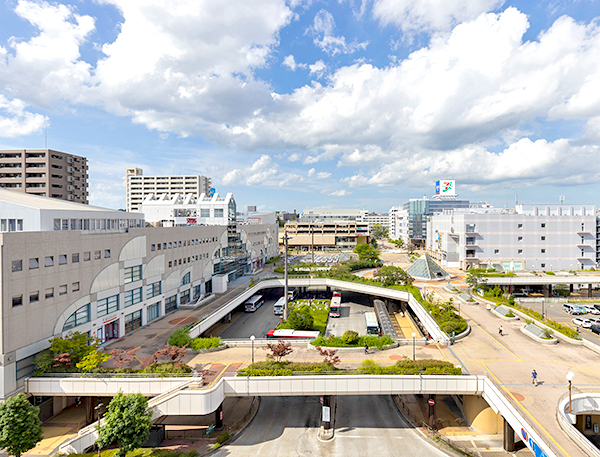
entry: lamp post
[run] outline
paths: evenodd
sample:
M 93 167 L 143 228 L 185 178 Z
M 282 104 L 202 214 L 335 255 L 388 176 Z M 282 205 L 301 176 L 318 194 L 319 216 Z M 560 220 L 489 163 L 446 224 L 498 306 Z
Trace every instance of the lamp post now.
M 569 398 L 569 413 L 573 412 L 572 411 L 572 398 L 571 394 L 572 390 L 572 381 L 574 377 L 574 373 L 572 372 L 568 372 L 566 375 L 566 379 L 568 380 Z
M 98 425 L 100 425 L 99 420 L 100 422 L 100 411 L 103 406 L 104 406 L 102 402 L 99 402 L 94 408 L 95 412 L 96 410 Z M 99 444 L 98 446 L 98 457 L 100 457 L 101 453 L 101 448 Z
M 252 364 L 254 364 L 254 343 L 255 337 L 256 336 L 252 335 L 250 337 L 252 348 Z
M 416 333 L 414 332 L 412 333 L 413 343 L 413 362 L 415 359 L 415 343 Z

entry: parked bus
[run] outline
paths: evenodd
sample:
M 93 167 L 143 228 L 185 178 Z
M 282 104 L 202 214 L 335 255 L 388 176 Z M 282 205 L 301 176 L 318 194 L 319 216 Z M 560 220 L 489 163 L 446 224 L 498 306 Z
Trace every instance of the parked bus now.
M 264 297 L 261 295 L 254 295 L 245 302 L 245 312 L 253 312 L 257 310 L 264 302 Z
M 296 299 L 298 297 L 298 293 L 299 295 L 298 289 L 291 289 L 289 290 L 288 291 L 288 301 L 292 301 Z
M 274 305 L 274 314 L 277 315 L 283 315 L 284 313 L 285 301 L 285 297 L 281 297 Z
M 290 340 L 299 339 L 314 339 L 321 335 L 319 331 L 306 331 L 286 329 L 282 329 L 280 330 L 270 330 L 267 334 L 267 338 L 274 339 L 292 339 Z
M 365 315 L 366 325 L 366 329 L 367 335 L 379 335 L 379 325 L 375 313 L 371 312 L 366 312 Z
M 340 317 L 341 303 L 341 297 L 339 296 L 333 296 L 331 300 L 329 311 L 329 316 L 333 318 L 337 318 Z

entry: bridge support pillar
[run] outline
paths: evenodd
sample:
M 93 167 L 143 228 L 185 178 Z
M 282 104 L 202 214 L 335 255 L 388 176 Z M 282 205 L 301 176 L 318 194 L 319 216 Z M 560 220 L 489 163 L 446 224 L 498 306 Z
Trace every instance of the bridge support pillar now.
M 95 404 L 94 397 L 87 396 L 82 398 L 82 402 L 84 406 L 85 410 L 85 417 L 86 425 L 89 425 L 93 423 L 95 419 L 94 416 L 94 410 Z
M 569 289 L 572 294 L 574 290 L 574 284 L 570 284 Z
M 516 452 L 515 439 L 515 433 L 513 429 L 506 420 L 504 420 L 503 427 L 503 447 L 506 452 Z
M 588 284 L 588 298 L 592 298 L 592 284 Z
M 215 429 L 221 429 L 223 426 L 223 404 L 221 403 L 215 412 Z
M 546 299 L 547 298 L 551 297 L 552 293 L 552 285 L 548 284 L 549 285 L 543 286 L 543 295 Z
M 323 397 L 323 413 L 325 412 L 325 408 L 329 408 L 329 418 L 330 420 L 327 421 L 323 420 L 323 428 L 324 430 L 328 430 L 331 428 L 331 396 L 326 395 L 324 396 Z

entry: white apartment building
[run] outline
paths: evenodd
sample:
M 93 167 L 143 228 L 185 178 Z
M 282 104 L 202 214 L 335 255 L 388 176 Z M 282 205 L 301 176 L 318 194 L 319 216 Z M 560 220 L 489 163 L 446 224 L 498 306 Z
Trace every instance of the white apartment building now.
M 73 331 L 88 333 L 106 342 L 116 339 L 208 293 L 226 291 L 228 280 L 252 269 L 251 257 L 261 252 L 277 253 L 276 225 L 248 225 L 238 237 L 232 237 L 228 225 L 165 227 L 145 227 L 142 213 L 128 213 L 0 190 L 0 209 L 2 217 L 23 229 L 0 233 L 2 287 L 0 357 L 0 400 L 23 387 L 25 378 L 32 374 L 34 356 L 49 346 L 49 339 Z
M 369 229 L 375 225 L 379 225 L 383 227 L 388 229 L 388 235 L 390 228 L 390 217 L 388 213 L 384 213 L 380 214 L 371 213 L 364 216 L 362 218 L 359 222 L 365 222 L 369 224 Z
M 236 203 L 232 192 L 223 197 L 216 193 L 212 196 L 202 193 L 198 196 L 191 194 L 175 193 L 172 197 L 168 194 L 157 194 L 151 193 L 144 200 L 140 206 L 139 211 L 143 213 L 147 222 L 156 226 L 215 225 L 228 225 L 236 222 Z
M 191 194 L 198 198 L 203 193 L 208 195 L 211 191 L 211 179 L 205 176 L 199 175 L 162 175 L 144 176 L 141 168 L 126 168 L 126 212 L 139 211 L 140 207 L 144 200 L 149 194 L 166 195 L 171 198 L 178 194 Z
M 299 222 L 307 222 L 324 221 L 324 222 L 336 220 L 337 221 L 345 220 L 360 221 L 362 222 L 364 217 L 368 215 L 368 211 L 356 209 L 336 209 L 318 208 L 316 209 L 306 209 L 299 215 Z
M 507 271 L 540 270 L 578 270 L 598 267 L 598 226 L 595 205 L 519 205 L 515 209 L 502 212 L 491 210 L 487 211 L 480 209 L 476 212 L 468 210 L 455 210 L 429 216 L 427 224 L 427 251 L 445 266 L 466 269 L 471 267 L 492 268 Z

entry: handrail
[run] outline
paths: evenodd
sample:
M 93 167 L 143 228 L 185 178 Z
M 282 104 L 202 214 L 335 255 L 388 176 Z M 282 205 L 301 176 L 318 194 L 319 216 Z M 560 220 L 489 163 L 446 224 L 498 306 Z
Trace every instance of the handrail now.
M 595 457 L 600 456 L 600 450 L 588 440 L 586 436 L 577 429 L 567 417 L 569 415 L 576 415 L 576 413 L 568 413 L 565 411 L 567 407 L 567 397 L 570 395 L 568 391 L 561 395 L 557 401 L 556 418 L 562 430 L 568 435 L 589 455 Z M 578 391 L 575 395 L 577 400 L 587 393 L 593 393 L 591 392 L 581 392 L 579 388 Z M 597 389 L 594 394 L 600 398 L 600 394 Z
M 152 379 L 157 378 L 182 378 L 195 377 L 194 373 L 129 373 L 125 372 L 121 373 L 116 372 L 114 373 L 63 373 L 54 372 L 50 373 L 43 373 L 38 376 L 32 376 L 29 378 L 109 378 L 148 378 Z

